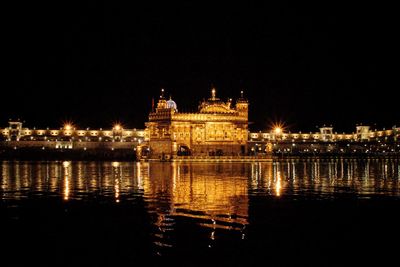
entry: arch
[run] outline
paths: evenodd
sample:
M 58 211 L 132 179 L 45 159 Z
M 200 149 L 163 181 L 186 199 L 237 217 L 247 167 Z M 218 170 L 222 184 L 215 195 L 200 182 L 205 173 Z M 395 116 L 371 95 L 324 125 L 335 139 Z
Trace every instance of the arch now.
M 148 146 L 141 146 L 140 151 L 140 158 L 148 158 L 150 155 L 150 147 Z
M 191 154 L 191 150 L 188 146 L 184 144 L 179 144 L 181 145 L 178 145 L 177 155 L 180 156 L 190 156 Z

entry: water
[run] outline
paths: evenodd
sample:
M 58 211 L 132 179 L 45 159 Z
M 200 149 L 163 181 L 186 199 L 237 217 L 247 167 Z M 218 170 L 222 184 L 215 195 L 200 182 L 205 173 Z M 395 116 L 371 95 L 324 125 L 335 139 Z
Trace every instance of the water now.
M 392 245 L 392 241 L 398 242 L 400 221 L 397 217 L 400 205 L 400 164 L 398 160 L 381 159 L 373 160 L 339 159 L 328 161 L 298 161 L 294 162 L 213 164 L 193 163 L 74 162 L 0 162 L 0 233 L 1 237 L 0 266 L 132 266 L 144 261 L 146 265 L 173 264 L 179 266 L 241 266 L 256 265 L 287 266 L 334 266 L 359 265 L 376 259 L 382 264 L 396 259 L 397 246 Z

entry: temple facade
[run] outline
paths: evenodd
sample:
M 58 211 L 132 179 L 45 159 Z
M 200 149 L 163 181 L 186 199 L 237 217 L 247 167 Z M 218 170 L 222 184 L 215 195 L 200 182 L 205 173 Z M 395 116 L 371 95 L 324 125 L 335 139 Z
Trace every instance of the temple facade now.
M 248 127 L 248 108 L 249 104 L 241 91 L 241 96 L 234 104 L 231 98 L 224 102 L 216 96 L 216 90 L 212 89 L 210 98 L 200 102 L 197 113 L 183 113 L 178 111 L 177 104 L 171 99 L 166 99 L 162 90 L 156 107 L 149 115 L 149 119 L 146 124 L 145 135 L 145 142 L 140 146 L 139 151 L 142 157 L 146 157 L 152 159 L 170 159 L 176 156 L 220 156 L 224 155 L 235 156 L 247 154 Z

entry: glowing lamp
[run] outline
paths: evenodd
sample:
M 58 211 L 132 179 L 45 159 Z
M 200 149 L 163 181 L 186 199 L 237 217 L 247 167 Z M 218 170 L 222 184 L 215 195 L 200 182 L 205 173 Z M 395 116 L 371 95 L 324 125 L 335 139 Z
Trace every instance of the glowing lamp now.
M 64 130 L 70 131 L 71 129 L 72 131 L 72 124 L 68 123 L 64 124 Z
M 119 131 L 123 128 L 122 127 L 120 124 L 115 124 L 114 126 L 114 130 Z
M 278 127 L 277 126 L 274 130 L 275 134 L 279 135 L 280 134 L 282 133 L 282 128 Z

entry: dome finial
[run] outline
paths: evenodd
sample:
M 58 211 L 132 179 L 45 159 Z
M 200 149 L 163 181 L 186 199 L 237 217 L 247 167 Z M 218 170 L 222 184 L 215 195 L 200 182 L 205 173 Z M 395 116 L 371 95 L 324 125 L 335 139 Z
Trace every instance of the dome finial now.
M 212 95 L 212 100 L 216 100 L 216 89 L 213 87 L 211 91 Z
M 164 97 L 164 88 L 161 88 L 160 100 L 161 99 L 165 98 Z
M 241 98 L 244 98 L 244 91 L 242 89 L 240 93 L 241 94 Z

